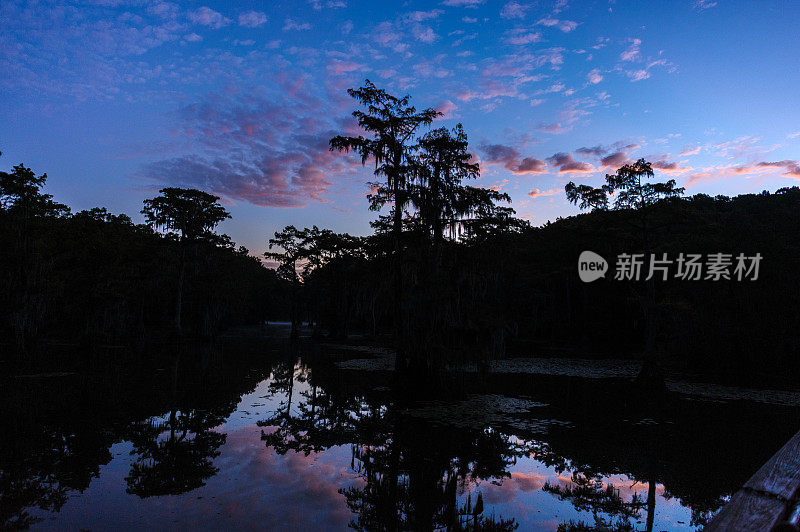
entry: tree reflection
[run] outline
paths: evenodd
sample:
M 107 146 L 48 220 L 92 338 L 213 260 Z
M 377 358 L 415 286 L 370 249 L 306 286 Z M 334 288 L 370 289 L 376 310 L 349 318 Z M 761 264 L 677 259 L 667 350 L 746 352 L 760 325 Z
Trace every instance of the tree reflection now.
M 262 428 L 262 440 L 279 454 L 290 452 L 316 453 L 335 446 L 349 446 L 351 450 L 351 467 L 362 479 L 357 484 L 339 489 L 354 516 L 349 526 L 357 530 L 414 530 L 437 529 L 460 530 L 514 530 L 518 524 L 513 520 L 484 514 L 482 494 L 469 492 L 480 480 L 502 478 L 516 458 L 526 453 L 525 449 L 510 438 L 492 430 L 453 429 L 411 417 L 389 393 L 364 393 L 333 382 L 316 383 L 306 366 L 285 363 L 275 369 L 270 389 L 273 394 L 282 393 L 285 398 L 272 416 L 258 423 Z M 297 386 L 304 383 L 294 407 L 291 400 L 298 397 Z
M 0 529 L 25 529 L 42 520 L 31 515 L 30 508 L 36 508 L 51 512 L 59 511 L 72 491 L 84 491 L 99 473 L 99 467 L 112 459 L 108 449 L 111 443 L 111 435 L 85 431 L 71 433 L 58 427 L 47 427 L 34 436 L 15 439 L 12 433 L 5 433 L 13 438 L 5 441 L 0 446 Z
M 658 487 L 664 483 L 662 498 L 678 497 L 692 512 L 692 523 L 701 523 L 702 516 L 719 508 L 720 486 L 679 485 L 674 479 L 698 479 L 699 463 L 687 470 L 672 449 L 687 434 L 696 434 L 698 425 L 691 423 L 679 429 L 651 408 L 629 412 L 639 423 L 604 417 L 602 410 L 613 410 L 607 400 L 599 401 L 596 389 L 588 385 L 584 395 L 571 394 L 573 405 L 559 414 L 568 417 L 572 409 L 597 411 L 598 423 L 549 428 L 547 436 L 520 428 L 496 430 L 450 424 L 446 420 L 413 415 L 420 410 L 392 386 L 371 382 L 365 386 L 363 373 L 345 375 L 314 360 L 314 372 L 307 364 L 284 362 L 274 368 L 270 393 L 282 399 L 273 415 L 259 422 L 264 443 L 281 455 L 292 451 L 308 455 L 344 445 L 350 449 L 351 467 L 360 480 L 339 489 L 353 515 L 351 527 L 358 530 L 438 529 L 443 530 L 506 530 L 516 528 L 517 522 L 490 515 L 483 509 L 482 481 L 497 483 L 510 476 L 509 470 L 518 457 L 527 456 L 571 479 L 567 484 L 546 483 L 543 489 L 588 516 L 582 521 L 561 522 L 560 530 L 632 530 L 638 521 L 645 530 L 654 530 Z M 629 495 L 607 480 L 616 475 L 647 484 L 647 490 Z M 704 493 L 699 487 L 715 494 L 714 501 L 686 499 Z M 679 493 L 675 494 L 666 487 L 668 483 Z
M 633 531 L 633 526 L 629 520 L 639 518 L 644 504 L 636 493 L 632 494 L 630 502 L 624 500 L 619 491 L 613 484 L 604 483 L 600 475 L 588 476 L 578 472 L 573 472 L 571 479 L 572 484 L 567 486 L 561 486 L 549 483 L 545 483 L 542 490 L 555 495 L 562 501 L 570 501 L 577 510 L 592 512 L 594 526 L 581 522 L 570 521 L 559 524 L 558 532 L 597 531 Z M 652 530 L 652 522 L 648 519 L 650 524 L 648 530 Z
M 143 498 L 154 496 L 181 494 L 203 486 L 206 480 L 216 474 L 219 469 L 214 466 L 213 459 L 220 455 L 219 448 L 226 442 L 226 434 L 211 430 L 221 424 L 233 408 L 223 402 L 210 409 L 188 408 L 180 410 L 178 406 L 178 370 L 180 355 L 174 359 L 170 393 L 170 411 L 167 417 L 151 417 L 143 421 L 132 423 L 129 428 L 129 438 L 133 446 L 131 454 L 137 456 L 126 479 L 127 492 Z
M 471 492 L 463 504 L 459 504 L 458 495 L 467 491 L 479 480 L 506 476 L 514 446 L 504 437 L 491 431 L 475 431 L 471 434 L 460 433 L 452 438 L 440 439 L 448 429 L 430 432 L 420 425 L 415 426 L 424 432 L 415 435 L 407 431 L 411 426 L 401 421 L 396 439 L 389 440 L 388 445 L 379 447 L 355 444 L 351 446 L 353 469 L 359 473 L 364 482 L 359 485 L 340 489 L 351 511 L 355 514 L 350 526 L 357 530 L 430 530 L 435 529 L 458 530 L 514 530 L 519 525 L 512 519 L 504 519 L 484 514 L 482 494 L 478 492 L 473 505 Z M 455 437 L 464 443 L 464 447 L 452 447 Z M 483 477 L 479 471 L 484 471 L 487 476 Z
M 166 420 L 151 418 L 132 426 L 130 438 L 133 445 L 133 452 L 139 456 L 131 467 L 130 473 L 126 478 L 128 492 L 143 498 L 152 496 L 181 494 L 203 486 L 205 481 L 218 472 L 212 460 L 220 454 L 218 449 L 224 444 L 227 435 L 209 429 L 219 425 L 224 418 L 209 412 L 194 410 L 187 412 L 177 412 L 173 410 Z
M 35 515 L 37 509 L 49 512 L 58 512 L 72 493 L 84 491 L 99 474 L 100 467 L 112 459 L 109 448 L 118 436 L 113 427 L 99 419 L 96 411 L 89 411 L 86 406 L 87 401 L 77 388 L 83 382 L 68 378 L 59 380 L 27 378 L 1 382 L 0 387 L 0 404 L 4 405 L 0 419 L 0 529 L 25 529 L 43 520 Z
M 336 447 L 347 453 L 354 479 L 338 485 L 338 500 L 352 511 L 350 527 L 360 530 L 511 530 L 517 521 L 493 514 L 489 497 L 499 494 L 488 483 L 503 484 L 517 458 L 527 457 L 572 481 L 546 484 L 542 490 L 581 512 L 580 521 L 561 522 L 561 531 L 655 529 L 656 504 L 674 498 L 692 512 L 691 526 L 699 526 L 721 506 L 725 497 L 765 460 L 787 435 L 757 429 L 796 413 L 796 409 L 692 402 L 682 413 L 655 414 L 650 407 L 625 410 L 614 398 L 624 395 L 605 382 L 569 381 L 556 377 L 521 381 L 520 390 L 536 389 L 530 400 L 547 404 L 510 426 L 482 420 L 477 424 L 455 423 L 449 416 L 464 404 L 451 396 L 422 405 L 408 402 L 384 374 L 337 371 L 327 357 L 291 351 L 264 365 L 263 351 L 253 351 L 253 364 L 226 364 L 214 353 L 198 357 L 196 348 L 179 375 L 177 365 L 165 371 L 145 371 L 138 380 L 107 378 L 18 379 L 13 386 L 0 386 L 0 400 L 9 411 L 0 421 L 0 528 L 24 528 L 35 524 L 44 512 L 58 512 L 75 492 L 84 491 L 112 457 L 111 446 L 120 441 L 131 441 L 133 460 L 126 482 L 127 492 L 141 498 L 184 493 L 204 485 L 217 471 L 215 460 L 227 438 L 218 428 L 235 409 L 241 395 L 254 390 L 270 371 L 269 392 L 278 408 L 259 422 L 262 442 L 280 455 L 292 452 L 308 455 Z M 649 485 L 633 496 L 622 485 L 608 486 L 615 477 Z M 544 436 L 535 422 L 542 416 L 574 421 L 571 425 L 550 425 Z M 425 416 L 419 415 L 429 404 L 450 403 L 457 405 Z M 509 395 L 518 393 L 506 378 L 491 385 Z

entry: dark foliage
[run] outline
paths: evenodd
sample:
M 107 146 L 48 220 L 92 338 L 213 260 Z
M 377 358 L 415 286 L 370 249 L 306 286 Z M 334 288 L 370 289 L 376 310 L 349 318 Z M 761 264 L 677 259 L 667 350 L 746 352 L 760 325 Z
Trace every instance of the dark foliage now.
M 676 258 L 680 253 L 763 255 L 758 280 L 687 281 L 671 278 L 653 283 L 655 348 L 662 358 L 720 375 L 731 373 L 797 375 L 800 370 L 797 343 L 792 341 L 800 315 L 795 276 L 800 258 L 796 239 L 800 213 L 800 189 L 794 188 L 732 198 L 697 195 L 683 199 L 664 199 L 648 207 L 650 253 Z M 587 213 L 527 230 L 513 242 L 511 253 L 520 275 L 508 283 L 520 339 L 526 346 L 567 346 L 586 355 L 629 357 L 645 351 L 646 334 L 641 301 L 647 291 L 644 281 L 615 281 L 613 272 L 590 284 L 581 283 L 576 274 L 577 258 L 584 249 L 597 252 L 612 264 L 620 253 L 637 253 L 642 249 L 640 214 L 631 209 Z
M 504 347 L 521 354 L 568 352 L 575 356 L 636 358 L 646 351 L 647 327 L 642 301 L 651 297 L 652 333 L 657 359 L 719 375 L 746 374 L 797 375 L 800 370 L 798 347 L 792 340 L 800 314 L 794 276 L 800 260 L 796 237 L 800 214 L 800 189 L 796 188 L 733 198 L 698 195 L 686 198 L 665 198 L 646 207 L 650 253 L 676 258 L 680 253 L 763 255 L 758 280 L 691 281 L 676 279 L 654 282 L 650 293 L 644 281 L 616 281 L 613 269 L 617 255 L 642 251 L 641 213 L 633 209 L 599 210 L 533 228 L 512 218 L 465 238 L 445 238 L 434 248 L 414 217 L 407 216 L 403 235 L 405 246 L 404 282 L 411 311 L 406 334 L 428 353 L 428 359 L 453 363 L 481 360 L 504 354 Z M 337 337 L 356 330 L 377 335 L 391 328 L 391 241 L 380 218 L 374 235 L 362 239 L 316 229 L 304 233 L 307 262 L 300 285 L 305 315 Z M 609 260 L 612 270 L 605 278 L 586 285 L 577 276 L 577 258 L 583 250 L 593 250 Z M 423 327 L 426 320 L 436 327 Z
M 90 346 L 121 343 L 139 346 L 174 334 L 176 299 L 182 295 L 183 334 L 209 337 L 232 325 L 257 324 L 267 318 L 280 316 L 287 290 L 281 281 L 243 248 L 236 249 L 227 237 L 210 231 L 225 214 L 214 197 L 195 190 L 182 192 L 201 195 L 213 224 L 165 217 L 157 198 L 147 204 L 154 225 L 179 232 L 163 234 L 146 225 L 134 224 L 127 215 L 113 215 L 101 207 L 72 214 L 41 191 L 47 175 L 38 176 L 20 164 L 10 173 L 0 172 L 0 269 L 5 272 L 0 287 L 0 332 L 7 353 L 16 353 L 19 362 L 31 362 L 40 346 L 49 343 L 70 343 Z M 167 189 L 161 192 L 175 192 L 181 189 Z

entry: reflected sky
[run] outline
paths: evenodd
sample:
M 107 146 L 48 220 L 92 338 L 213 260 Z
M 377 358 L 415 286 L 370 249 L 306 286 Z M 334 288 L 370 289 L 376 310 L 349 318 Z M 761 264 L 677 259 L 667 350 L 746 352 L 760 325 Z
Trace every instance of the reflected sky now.
M 351 445 L 334 445 L 321 452 L 302 453 L 291 450 L 281 455 L 263 442 L 261 434 L 274 432 L 275 427 L 262 427 L 255 424 L 285 410 L 288 393 L 276 388 L 274 375 L 256 385 L 255 390 L 242 396 L 234 411 L 214 430 L 227 436 L 213 462 L 218 471 L 201 487 L 182 494 L 141 498 L 126 491 L 126 480 L 137 457 L 130 441 L 114 443 L 110 450 L 112 458 L 83 493 L 73 492 L 58 514 L 33 509 L 31 515 L 44 519 L 33 528 L 46 529 L 104 529 L 160 529 L 171 527 L 206 529 L 293 529 L 297 530 L 346 529 L 353 516 L 340 489 L 352 487 L 364 488 L 364 478 L 353 466 Z M 568 488 L 571 484 L 571 470 L 561 471 L 538 460 L 536 451 L 517 458 L 504 477 L 477 478 L 469 475 L 458 487 L 458 502 L 463 505 L 469 495 L 474 500 L 480 492 L 486 505 L 484 514 L 516 519 L 520 530 L 556 530 L 560 523 L 571 520 L 593 521 L 591 512 L 576 510 L 571 503 L 541 489 L 546 482 Z M 664 486 L 658 485 L 654 530 L 691 529 L 691 511 L 674 498 L 665 498 Z M 648 485 L 619 474 L 602 477 L 603 482 L 614 484 L 623 500 L 629 500 L 636 493 L 642 501 L 647 499 Z M 308 402 L 313 392 L 306 373 L 298 365 L 292 385 L 293 401 Z M 645 516 L 643 512 L 636 529 L 643 529 Z M 297 415 L 300 407 L 292 406 L 291 415 Z

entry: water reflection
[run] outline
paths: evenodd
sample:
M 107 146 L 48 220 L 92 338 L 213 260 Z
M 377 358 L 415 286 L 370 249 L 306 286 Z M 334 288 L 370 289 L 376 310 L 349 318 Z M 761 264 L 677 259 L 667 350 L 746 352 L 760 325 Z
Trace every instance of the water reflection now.
M 0 417 L 0 518 L 4 527 L 143 527 L 254 528 L 268 523 L 277 528 L 383 530 L 435 529 L 440 530 L 633 530 L 694 529 L 703 524 L 725 500 L 789 435 L 781 433 L 779 420 L 798 418 L 796 409 L 753 404 L 696 402 L 674 396 L 665 398 L 657 410 L 634 397 L 628 382 L 551 376 L 499 377 L 450 389 L 435 397 L 410 402 L 386 374 L 337 370 L 328 353 L 310 344 L 276 344 L 268 352 L 212 354 L 189 350 L 166 366 L 147 369 L 138 374 L 116 373 L 35 376 L 12 380 L 3 389 L 3 404 L 9 407 Z
M 354 517 L 349 525 L 358 530 L 390 529 L 397 530 L 445 528 L 460 530 L 509 530 L 516 527 L 515 520 L 483 515 L 483 503 L 481 498 L 458 505 L 457 486 L 464 486 L 472 478 L 500 478 L 523 450 L 508 437 L 491 430 L 458 431 L 417 421 L 403 413 L 402 404 L 385 391 L 367 395 L 329 381 L 320 387 L 307 366 L 284 363 L 277 366 L 270 384 L 271 393 L 284 398 L 274 415 L 257 423 L 264 428 L 261 436 L 267 446 L 282 455 L 289 452 L 318 453 L 335 446 L 350 446 L 350 468 L 359 475 L 361 482 L 354 486 L 339 489 Z M 292 400 L 296 383 L 306 383 L 292 411 Z

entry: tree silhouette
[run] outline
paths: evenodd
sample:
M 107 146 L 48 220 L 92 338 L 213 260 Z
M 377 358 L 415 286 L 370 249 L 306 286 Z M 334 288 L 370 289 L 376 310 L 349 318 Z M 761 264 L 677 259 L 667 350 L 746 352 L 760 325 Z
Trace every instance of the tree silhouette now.
M 647 257 L 652 250 L 652 206 L 664 199 L 679 197 L 684 192 L 684 188 L 676 186 L 675 179 L 670 179 L 665 182 L 652 182 L 646 181 L 654 176 L 651 164 L 642 158 L 633 163 L 624 165 L 618 169 L 616 174 L 606 174 L 606 184 L 599 188 L 595 188 L 585 185 L 576 186 L 574 182 L 569 182 L 565 187 L 567 198 L 572 204 L 579 204 L 581 209 L 589 209 L 606 210 L 611 196 L 615 196 L 614 209 L 621 211 L 633 211 L 635 221 L 631 223 L 640 233 L 642 251 Z M 642 299 L 645 327 L 645 362 L 640 377 L 648 381 L 653 380 L 657 384 L 659 380 L 659 373 L 652 355 L 654 347 L 657 323 L 656 316 L 658 310 L 655 298 L 655 286 L 653 278 L 646 281 L 646 293 Z
M 336 136 L 330 140 L 330 149 L 347 152 L 352 151 L 360 155 L 363 165 L 371 158 L 375 163 L 374 174 L 385 180 L 374 184 L 376 192 L 370 195 L 371 208 L 377 210 L 387 202 L 392 202 L 392 233 L 394 245 L 393 277 L 394 281 L 394 333 L 398 351 L 398 364 L 404 359 L 401 329 L 401 321 L 403 317 L 403 285 L 401 236 L 403 231 L 403 215 L 406 204 L 410 201 L 408 186 L 413 175 L 411 164 L 415 135 L 421 126 L 430 124 L 440 113 L 432 108 L 419 111 L 411 105 L 409 96 L 398 98 L 377 87 L 366 79 L 364 85 L 357 89 L 348 89 L 348 94 L 367 110 L 355 110 L 353 114 L 359 125 L 370 137 L 359 136 L 355 137 Z
M 328 319 L 329 333 L 331 337 L 346 338 L 351 314 L 356 306 L 363 304 L 364 294 L 357 294 L 359 287 L 363 286 L 363 277 L 366 254 L 366 239 L 338 233 L 314 226 L 310 229 L 304 229 L 305 240 L 304 245 L 305 251 L 302 275 L 308 294 L 309 311 L 314 313 L 315 321 L 314 337 L 320 336 L 319 323 L 320 314 L 324 311 Z M 375 289 L 371 294 L 371 301 L 374 306 L 379 290 Z M 329 303 L 328 308 L 323 310 L 325 301 Z M 373 318 L 373 334 L 375 329 Z
M 63 217 L 69 215 L 69 209 L 64 205 L 53 201 L 52 195 L 41 193 L 47 179 L 47 173 L 36 176 L 31 169 L 20 164 L 13 167 L 12 173 L 0 171 L 0 209 L 7 218 L 14 237 L 12 249 L 8 249 L 12 264 L 6 280 L 10 289 L 8 314 L 15 336 L 18 352 L 24 356 L 28 355 L 34 344 L 46 312 L 46 290 L 41 286 L 48 263 L 41 255 L 43 250 L 35 248 L 34 244 L 37 236 L 44 229 L 39 221 L 45 218 Z
M 468 150 L 468 139 L 460 123 L 451 131 L 446 128 L 438 128 L 424 135 L 420 140 L 415 162 L 416 179 L 418 183 L 412 200 L 419 210 L 421 220 L 425 228 L 430 232 L 435 245 L 440 246 L 444 238 L 444 229 L 449 229 L 454 235 L 457 219 L 470 213 L 474 207 L 464 193 L 463 180 L 477 178 L 480 174 L 479 165 L 473 161 L 474 157 Z
M 277 261 L 278 265 L 277 272 L 279 277 L 289 282 L 292 288 L 291 307 L 291 337 L 296 338 L 299 334 L 299 314 L 300 278 L 298 274 L 298 261 L 305 259 L 308 253 L 305 247 L 308 236 L 308 230 L 299 230 L 293 226 L 286 226 L 282 231 L 274 233 L 274 238 L 269 239 L 269 249 L 276 247 L 281 248 L 282 252 L 275 252 L 269 251 L 264 253 L 265 258 Z
M 219 202 L 219 197 L 199 190 L 169 187 L 160 190 L 160 196 L 144 201 L 144 207 L 142 211 L 148 224 L 158 229 L 164 229 L 170 234 L 174 234 L 184 241 L 195 241 L 203 239 L 215 241 L 220 237 L 213 233 L 213 229 L 221 222 L 231 216 Z
M 655 176 L 651 164 L 642 158 L 633 163 L 624 165 L 618 169 L 616 173 L 606 175 L 606 184 L 598 188 L 585 185 L 576 186 L 574 182 L 569 182 L 565 187 L 567 198 L 572 204 L 580 204 L 580 209 L 607 209 L 609 196 L 615 195 L 614 206 L 617 210 L 629 209 L 636 209 L 645 213 L 644 209 L 665 198 L 676 197 L 682 195 L 685 189 L 677 187 L 674 178 L 664 182 L 651 183 L 646 180 Z
M 224 243 L 227 237 L 214 234 L 213 229 L 222 221 L 231 216 L 219 202 L 219 197 L 194 189 L 170 188 L 160 189 L 161 196 L 145 200 L 142 212 L 149 226 L 164 230 L 169 234 L 178 238 L 180 245 L 179 272 L 174 322 L 176 331 L 181 335 L 182 329 L 182 308 L 187 248 L 201 241 L 217 244 Z

